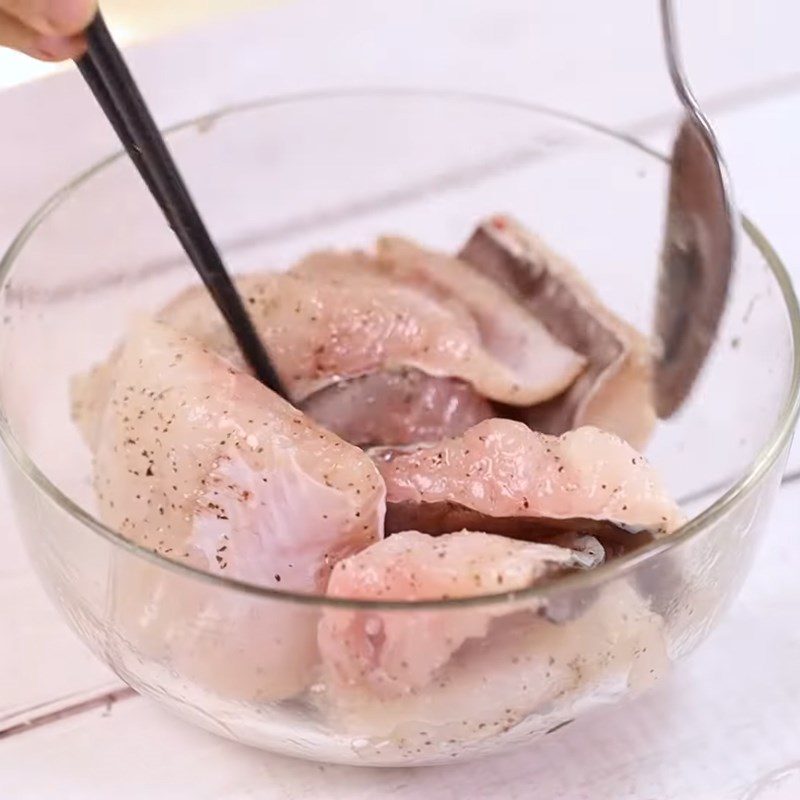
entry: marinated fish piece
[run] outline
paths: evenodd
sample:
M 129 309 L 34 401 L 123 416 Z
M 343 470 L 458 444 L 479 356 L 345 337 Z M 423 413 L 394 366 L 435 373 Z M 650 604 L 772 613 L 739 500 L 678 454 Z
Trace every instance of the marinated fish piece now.
M 110 393 L 99 420 L 84 421 L 94 432 L 95 478 L 100 514 L 105 522 L 142 547 L 212 572 L 267 587 L 307 593 L 324 593 L 333 564 L 382 537 L 386 490 L 376 468 L 364 453 L 323 429 L 255 380 L 193 340 L 159 323 L 143 320 L 136 326 L 122 348 L 110 376 Z M 289 604 L 258 603 L 196 580 L 179 582 L 168 570 L 129 560 L 121 564 L 116 577 L 118 606 L 127 635 L 141 648 L 163 652 L 215 688 L 231 688 L 231 674 L 248 678 L 238 689 L 247 696 L 281 697 L 303 688 L 317 659 L 313 617 Z M 238 653 L 236 664 L 225 663 L 232 652 Z M 82 408 L 97 411 L 99 406 L 87 401 Z M 218 635 L 206 642 L 210 626 Z
M 377 241 L 376 258 L 371 258 L 363 253 L 320 253 L 310 256 L 294 268 L 296 272 L 314 277 L 335 275 L 357 279 L 366 274 L 384 276 L 424 294 L 439 305 L 446 307 L 473 321 L 484 348 L 501 363 L 512 370 L 523 384 L 532 384 L 540 381 L 558 388 L 555 394 L 569 386 L 585 367 L 586 359 L 552 336 L 542 324 L 493 280 L 457 258 L 423 248 L 409 240 L 398 237 L 382 237 Z
M 367 763 L 371 754 L 380 755 L 382 763 L 395 754 L 399 765 L 406 758 L 434 760 L 463 752 L 464 747 L 501 737 L 513 742 L 530 742 L 592 707 L 631 693 L 640 693 L 666 675 L 669 665 L 663 619 L 650 611 L 640 596 L 622 580 L 602 587 L 597 598 L 582 615 L 564 624 L 555 624 L 539 614 L 528 611 L 525 602 L 509 601 L 504 605 L 507 615 L 493 620 L 485 637 L 467 640 L 424 688 L 406 694 L 385 696 L 363 681 L 348 686 L 332 680 L 322 700 L 324 710 L 361 741 L 358 749 Z M 422 612 L 412 609 L 393 611 L 395 629 L 414 630 L 414 617 Z M 443 623 L 449 611 L 437 611 Z M 416 656 L 422 647 L 411 650 Z
M 474 531 L 464 531 L 433 537 L 413 530 L 396 534 L 337 564 L 328 586 L 328 597 L 380 601 L 444 600 L 508 592 L 530 587 L 544 578 L 570 570 L 592 568 L 602 559 L 602 549 L 578 551 L 555 545 L 524 542 Z M 401 696 L 424 688 L 467 640 L 485 636 L 493 618 L 509 613 L 503 602 L 477 607 L 401 612 L 369 610 L 326 609 L 319 627 L 319 645 L 330 680 L 345 686 L 364 685 L 379 697 Z
M 674 531 L 682 522 L 681 510 L 669 499 L 654 469 L 629 445 L 615 435 L 588 426 L 557 437 L 533 431 L 520 422 L 495 418 L 477 424 L 461 437 L 418 448 L 372 451 L 387 486 L 386 532 L 413 529 L 431 533 L 443 533 L 464 528 L 525 537 L 548 536 L 563 530 L 590 533 L 604 542 L 629 545 Z
M 583 369 L 585 359 L 553 338 L 530 313 L 514 301 L 504 290 L 466 264 L 446 255 L 426 250 L 405 239 L 385 237 L 378 240 L 376 257 L 361 251 L 323 251 L 306 256 L 291 272 L 315 280 L 363 281 L 388 280 L 421 293 L 473 329 L 482 346 L 506 368 L 511 369 L 522 384 L 552 383 L 551 396 L 563 391 Z M 309 414 L 351 442 L 367 445 L 402 445 L 436 440 L 459 434 L 477 422 L 495 415 L 494 409 L 474 388 L 454 379 L 431 377 L 405 370 L 402 379 L 381 370 L 359 380 L 338 384 L 310 398 L 303 407 Z
M 479 227 L 461 251 L 459 257 L 496 282 L 533 313 L 556 338 L 588 359 L 588 367 L 564 394 L 525 410 L 518 418 L 537 430 L 556 435 L 587 424 L 616 433 L 635 447 L 642 448 L 651 434 L 656 418 L 652 393 L 653 375 L 653 352 L 649 341 L 605 306 L 573 266 L 549 249 L 543 242 L 507 216 L 496 216 Z
M 479 422 L 495 415 L 492 405 L 465 382 L 451 378 L 430 376 L 418 370 L 405 369 L 397 372 L 378 371 L 362 377 L 339 382 L 310 396 L 299 406 L 306 414 L 350 443 L 362 446 L 384 445 L 401 446 L 423 442 L 431 442 L 458 435 Z
M 226 569 L 233 577 L 298 590 L 324 589 L 332 560 L 365 547 L 380 536 L 384 510 L 384 489 L 376 468 L 364 454 L 318 426 L 251 377 L 240 372 L 195 341 L 160 324 L 142 321 L 129 337 L 115 368 L 113 388 L 101 419 L 95 453 L 97 494 L 103 519 L 128 537 L 162 552 L 168 547 L 174 552 L 187 549 L 210 570 Z M 226 556 L 216 559 L 217 548 L 229 541 Z
M 576 369 L 523 374 L 497 360 L 483 345 L 473 320 L 412 288 L 378 276 L 311 278 L 296 274 L 267 274 L 242 277 L 237 282 L 258 330 L 294 402 L 302 402 L 315 392 L 342 380 L 366 375 L 378 370 L 393 371 L 411 367 L 434 377 L 456 378 L 469 384 L 481 395 L 489 399 L 520 406 L 543 401 L 564 390 L 575 379 Z M 162 321 L 197 338 L 241 368 L 245 368 L 231 334 L 203 287 L 194 288 L 181 295 L 160 314 Z

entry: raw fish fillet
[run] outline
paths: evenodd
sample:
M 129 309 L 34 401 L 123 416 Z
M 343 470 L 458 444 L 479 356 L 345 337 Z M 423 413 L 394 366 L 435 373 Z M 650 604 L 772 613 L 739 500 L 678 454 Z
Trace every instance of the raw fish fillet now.
M 410 529 L 439 533 L 465 528 L 533 538 L 561 530 L 575 530 L 591 533 L 604 541 L 644 540 L 673 531 L 683 522 L 679 508 L 669 499 L 654 469 L 629 445 L 615 435 L 588 426 L 557 437 L 535 432 L 515 420 L 491 419 L 477 424 L 460 437 L 424 447 L 408 448 L 406 452 L 388 449 L 372 451 L 387 485 L 387 532 Z
M 549 397 L 561 393 L 581 372 L 586 360 L 551 336 L 539 322 L 493 281 L 457 259 L 419 247 L 408 240 L 387 237 L 378 240 L 376 256 L 360 251 L 321 251 L 307 256 L 291 272 L 314 281 L 367 282 L 378 288 L 388 282 L 420 293 L 430 302 L 454 315 L 461 325 L 469 329 L 481 346 L 523 385 L 547 384 Z M 303 407 L 311 416 L 352 442 L 364 445 L 400 445 L 437 440 L 459 434 L 477 422 L 497 414 L 475 386 L 454 378 L 429 376 L 418 370 L 404 370 L 400 375 L 381 369 L 361 379 L 339 383 L 311 397 Z
M 585 710 L 631 693 L 640 693 L 664 676 L 670 667 L 662 618 L 650 611 L 640 596 L 622 580 L 604 586 L 584 614 L 560 625 L 529 609 L 531 602 L 507 601 L 502 607 L 507 613 L 491 622 L 486 636 L 467 640 L 424 688 L 398 695 L 376 691 L 365 679 L 348 686 L 330 679 L 323 701 L 344 730 L 359 737 L 359 750 L 367 764 L 372 754 L 383 762 L 395 755 L 399 765 L 406 759 L 445 759 L 470 747 L 479 755 L 483 740 L 507 739 L 509 743 L 527 743 L 576 717 Z M 425 612 L 411 610 L 385 612 L 393 629 L 415 632 L 417 615 L 428 613 L 425 624 L 447 626 L 451 611 Z M 426 642 L 410 649 L 412 658 L 419 655 Z
M 337 557 L 355 552 L 380 537 L 384 508 L 384 488 L 376 469 L 365 455 L 317 425 L 253 379 L 202 347 L 199 343 L 160 324 L 142 321 L 127 340 L 114 372 L 114 383 L 100 424 L 95 453 L 98 498 L 103 519 L 131 539 L 177 558 L 187 558 L 236 578 L 303 591 L 325 589 L 330 565 Z M 225 555 L 217 559 L 218 548 L 229 542 Z
M 380 276 L 344 276 L 331 274 L 329 278 L 284 274 L 243 277 L 236 281 L 256 325 L 294 402 L 302 402 L 314 393 L 343 379 L 363 376 L 379 370 L 394 371 L 411 368 L 435 377 L 456 378 L 471 385 L 481 396 L 508 404 L 524 406 L 550 398 L 570 386 L 579 369 L 577 356 L 558 371 L 520 372 L 496 359 L 482 343 L 473 320 L 421 292 Z M 244 365 L 230 333 L 204 289 L 199 286 L 182 294 L 163 311 L 160 318 L 171 326 L 196 337 L 240 367 Z
M 464 531 L 436 537 L 408 530 L 392 536 L 337 564 L 328 587 L 328 597 L 381 601 L 445 600 L 513 591 L 529 587 L 545 578 L 568 570 L 592 568 L 602 557 L 602 551 L 578 551 L 555 545 L 523 542 L 478 532 Z M 412 693 L 426 686 L 466 640 L 485 636 L 492 619 L 508 612 L 503 602 L 479 607 L 443 610 L 389 611 L 326 609 L 318 631 L 320 648 L 330 680 L 345 686 L 364 685 L 380 696 L 390 697 Z
M 557 434 L 586 425 L 591 425 L 616 433 L 635 447 L 642 448 L 649 438 L 656 420 L 653 399 L 653 349 L 649 340 L 606 307 L 578 271 L 510 217 L 504 215 L 495 217 L 481 225 L 460 252 L 460 258 L 505 289 L 534 315 L 556 339 L 586 357 L 588 366 L 566 393 L 545 403 L 533 405 L 517 417 L 536 430 Z
M 493 280 L 483 275 L 472 266 L 454 257 L 422 248 L 409 240 L 397 237 L 383 237 L 378 240 L 375 259 L 360 253 L 324 252 L 310 255 L 293 269 L 297 272 L 317 279 L 337 274 L 342 279 L 359 279 L 368 274 L 386 278 L 417 291 L 442 307 L 448 308 L 474 325 L 482 345 L 497 361 L 513 371 L 522 385 L 548 384 L 552 387 L 551 396 L 559 393 L 572 383 L 585 366 L 586 360 L 572 349 L 554 338 L 540 322 Z
M 102 520 L 133 541 L 177 561 L 185 561 L 210 572 L 268 587 L 323 594 L 335 561 L 359 551 L 382 536 L 385 488 L 376 468 L 364 453 L 323 429 L 257 382 L 194 340 L 159 323 L 143 320 L 134 328 L 117 357 L 104 388 L 109 392 L 104 408 L 84 396 L 78 414 L 100 413 L 99 419 L 84 420 L 84 427 L 93 430 L 97 496 Z M 117 572 L 119 610 L 129 637 L 140 647 L 162 652 L 164 658 L 181 661 L 180 670 L 202 675 L 207 684 L 249 696 L 272 697 L 295 693 L 305 685 L 317 660 L 314 632 L 315 616 L 288 602 L 249 597 L 174 574 L 126 555 Z M 230 686 L 241 675 L 244 685 Z

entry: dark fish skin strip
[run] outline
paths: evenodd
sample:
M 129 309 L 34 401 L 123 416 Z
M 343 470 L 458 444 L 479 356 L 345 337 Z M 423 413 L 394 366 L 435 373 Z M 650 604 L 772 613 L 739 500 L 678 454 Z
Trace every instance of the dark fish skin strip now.
M 509 249 L 503 246 L 499 237 L 491 230 L 491 223 L 479 227 L 460 251 L 459 257 L 496 281 L 533 312 L 553 335 L 579 353 L 589 356 L 589 365 L 568 390 L 552 400 L 522 410 L 508 409 L 513 416 L 536 430 L 557 435 L 563 433 L 572 427 L 580 403 L 603 373 L 625 356 L 626 345 L 610 330 L 581 308 L 570 288 L 550 275 L 546 266 L 535 259 L 521 259 Z
M 557 519 L 521 516 L 505 517 L 493 517 L 452 502 L 422 503 L 401 503 L 388 503 L 385 524 L 386 535 L 406 530 L 414 530 L 434 535 L 455 532 L 466 529 L 508 536 L 512 538 L 546 542 L 557 536 L 576 531 L 593 536 L 602 543 L 609 557 L 626 552 L 653 540 L 654 536 L 651 531 L 630 532 L 608 521 L 579 518 Z
M 534 430 L 557 435 L 584 424 L 593 424 L 616 433 L 640 449 L 646 444 L 655 420 L 652 398 L 652 356 L 650 343 L 630 326 L 607 309 L 575 268 L 549 249 L 508 216 L 496 215 L 478 226 L 460 252 L 458 257 L 495 281 L 535 316 L 554 337 L 587 359 L 587 366 L 568 389 L 550 400 L 520 409 L 502 408 L 503 415 L 525 423 Z

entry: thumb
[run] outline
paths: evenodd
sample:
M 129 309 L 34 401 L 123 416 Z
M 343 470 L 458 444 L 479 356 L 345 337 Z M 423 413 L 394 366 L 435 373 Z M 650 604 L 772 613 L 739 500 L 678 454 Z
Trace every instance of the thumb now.
M 0 9 L 0 46 L 8 47 L 44 61 L 60 61 L 79 57 L 85 49 L 85 43 L 83 35 L 63 35 L 43 33 L 26 25 L 15 17 Z

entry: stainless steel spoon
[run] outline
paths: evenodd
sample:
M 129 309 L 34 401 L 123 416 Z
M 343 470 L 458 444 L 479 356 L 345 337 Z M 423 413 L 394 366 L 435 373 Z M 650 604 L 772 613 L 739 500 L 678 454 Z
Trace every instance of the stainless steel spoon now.
M 668 418 L 679 409 L 688 396 L 715 340 L 727 299 L 736 247 L 735 209 L 728 173 L 714 133 L 690 88 L 679 55 L 672 0 L 659 0 L 668 68 L 674 88 L 686 112 L 673 148 L 671 164 L 669 197 L 658 290 L 655 329 L 661 348 L 655 371 L 655 405 L 659 417 Z

